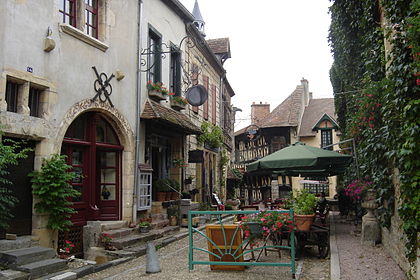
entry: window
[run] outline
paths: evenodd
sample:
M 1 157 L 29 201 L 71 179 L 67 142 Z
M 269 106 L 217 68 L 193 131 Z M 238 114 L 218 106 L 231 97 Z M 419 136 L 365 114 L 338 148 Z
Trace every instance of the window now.
M 95 38 L 99 37 L 98 36 L 98 7 L 98 1 L 96 0 L 85 0 L 85 33 Z
M 332 131 L 331 129 L 325 130 L 321 130 L 321 148 L 322 148 L 329 145 L 333 144 L 332 139 Z M 332 146 L 325 149 L 332 150 L 333 150 L 333 148 Z
M 62 22 L 65 23 L 69 24 L 75 27 L 76 25 L 76 0 L 59 0 L 59 11 L 62 17 Z
M 149 63 L 149 75 L 148 80 L 154 82 L 161 82 L 161 53 L 160 55 L 161 49 L 161 38 L 159 34 L 155 31 L 151 29 L 149 29 L 149 38 L 148 47 L 150 51 L 148 63 Z
M 324 177 L 307 177 L 309 178 L 305 178 L 304 189 L 308 190 L 311 193 L 315 194 L 319 194 L 322 192 L 324 192 L 326 196 L 329 196 L 329 183 L 328 178 Z
M 29 91 L 28 108 L 29 106 L 30 112 L 30 116 L 36 117 L 40 117 L 40 98 L 42 90 L 35 88 L 31 87 Z
M 137 193 L 137 210 L 151 209 L 151 205 L 152 197 L 151 199 L 152 187 L 152 173 L 146 173 L 140 172 L 139 176 L 140 178 Z
M 181 56 L 180 51 L 171 46 L 171 56 L 170 77 L 170 91 L 174 93 L 175 93 L 176 97 L 181 95 L 181 64 L 180 60 Z
M 6 86 L 6 95 L 7 111 L 17 113 L 18 99 L 19 84 L 9 81 L 7 81 Z

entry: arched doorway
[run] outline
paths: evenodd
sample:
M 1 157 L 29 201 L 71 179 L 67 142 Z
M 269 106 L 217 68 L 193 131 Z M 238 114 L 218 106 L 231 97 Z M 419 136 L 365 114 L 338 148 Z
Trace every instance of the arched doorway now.
M 88 112 L 79 116 L 69 127 L 66 133 L 63 141 L 61 153 L 67 156 L 67 163 L 72 166 L 73 171 L 81 175 L 72 182 L 73 187 L 77 189 L 81 192 L 81 196 L 77 199 L 73 201 L 73 206 L 78 212 L 72 216 L 71 220 L 75 227 L 85 226 L 88 220 L 117 220 L 121 218 L 121 155 L 123 148 L 120 144 L 117 135 L 112 127 L 102 114 L 95 112 Z

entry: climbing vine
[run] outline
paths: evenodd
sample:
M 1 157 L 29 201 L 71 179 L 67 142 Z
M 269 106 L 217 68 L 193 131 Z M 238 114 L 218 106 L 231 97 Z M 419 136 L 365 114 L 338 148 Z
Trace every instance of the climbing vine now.
M 338 119 L 344 138 L 355 138 L 360 162 L 361 176 L 370 176 L 377 193 L 379 205 L 378 212 L 381 224 L 388 227 L 393 214 L 395 190 L 392 178 L 396 176 L 395 167 L 399 171 L 400 191 L 400 204 L 399 213 L 403 221 L 403 229 L 407 237 L 407 256 L 410 261 L 415 260 L 417 234 L 420 229 L 420 161 L 418 157 L 420 152 L 418 136 L 420 131 L 419 127 L 420 103 L 419 96 L 420 86 L 420 3 L 416 0 L 396 0 L 364 1 L 334 0 L 330 10 L 332 18 L 329 39 L 335 61 L 330 71 L 330 78 L 334 89 Z M 344 183 L 349 182 L 354 178 L 355 171 L 346 173 Z

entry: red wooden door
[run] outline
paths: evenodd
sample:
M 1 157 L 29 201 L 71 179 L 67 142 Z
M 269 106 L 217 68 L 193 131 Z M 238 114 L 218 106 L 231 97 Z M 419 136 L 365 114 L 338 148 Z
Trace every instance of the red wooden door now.
M 116 150 L 109 150 L 97 149 L 96 158 L 97 156 L 97 169 L 96 192 L 95 196 L 96 200 L 96 204 L 99 208 L 101 220 L 116 220 L 118 219 L 120 195 L 120 184 L 119 180 L 120 176 L 119 172 L 120 168 L 120 151 Z
M 72 167 L 72 171 L 79 175 L 78 177 L 71 182 L 72 186 L 82 194 L 77 198 L 73 199 L 73 207 L 78 213 L 73 214 L 71 219 L 74 226 L 83 226 L 90 217 L 90 204 L 91 200 L 89 191 L 90 187 L 89 180 L 89 175 L 91 170 L 89 168 L 89 150 L 87 146 L 70 144 L 64 144 L 61 152 L 67 156 L 67 164 Z
M 88 220 L 116 220 L 120 219 L 121 211 L 120 189 L 121 183 L 121 154 L 122 146 L 120 146 L 116 133 L 105 119 L 98 113 L 91 112 L 82 115 L 74 121 L 67 131 L 62 148 L 62 154 L 67 155 L 67 163 L 72 166 L 73 171 L 81 175 L 71 183 L 73 187 L 81 192 L 81 196 L 73 201 L 73 206 L 77 213 L 71 216 L 71 220 L 75 226 L 84 226 Z

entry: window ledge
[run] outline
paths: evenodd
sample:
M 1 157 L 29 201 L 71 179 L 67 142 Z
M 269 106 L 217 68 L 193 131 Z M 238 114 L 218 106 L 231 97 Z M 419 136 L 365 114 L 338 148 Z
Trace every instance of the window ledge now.
M 108 45 L 84 33 L 80 30 L 70 25 L 66 24 L 60 24 L 60 27 L 61 31 L 74 37 L 92 46 L 97 48 L 102 51 L 105 52 L 109 47 Z

